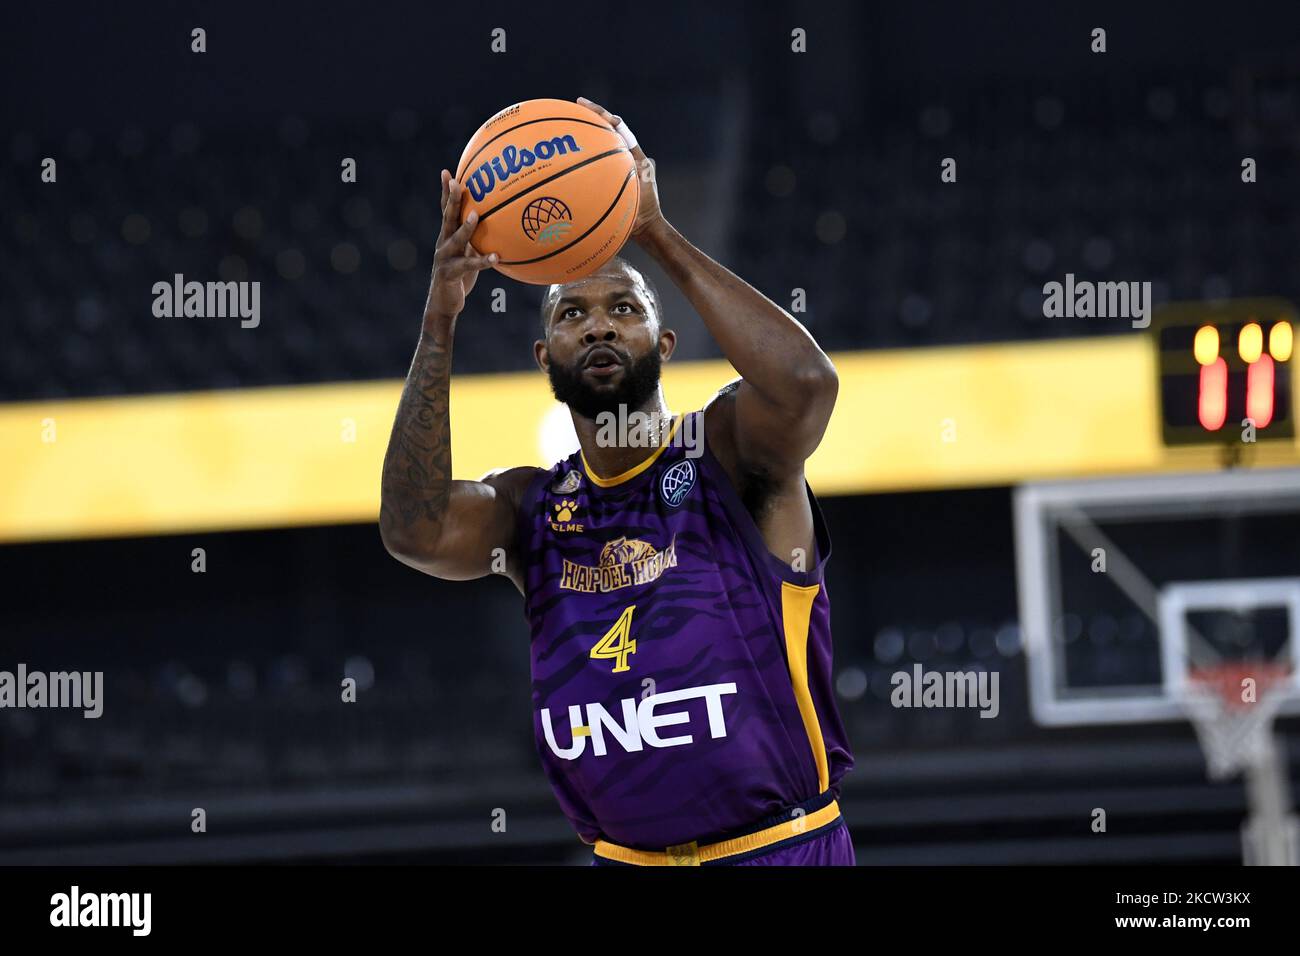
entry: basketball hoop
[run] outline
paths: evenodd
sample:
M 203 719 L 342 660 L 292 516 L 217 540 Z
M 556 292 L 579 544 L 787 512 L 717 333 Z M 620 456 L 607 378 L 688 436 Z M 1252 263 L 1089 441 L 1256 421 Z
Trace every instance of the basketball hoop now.
M 1218 661 L 1212 665 L 1190 668 L 1180 698 L 1194 726 L 1206 757 L 1209 777 L 1216 780 L 1226 779 L 1249 768 L 1269 761 L 1273 752 L 1272 722 L 1285 695 L 1276 692 L 1286 684 L 1290 674 L 1289 666 L 1262 660 Z M 1254 680 L 1253 701 L 1244 683 L 1247 678 Z

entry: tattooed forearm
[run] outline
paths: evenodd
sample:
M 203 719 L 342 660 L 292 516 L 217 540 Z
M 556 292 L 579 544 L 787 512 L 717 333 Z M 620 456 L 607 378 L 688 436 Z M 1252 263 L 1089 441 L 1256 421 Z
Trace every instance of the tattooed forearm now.
M 381 494 L 380 531 L 389 543 L 412 542 L 432 543 L 440 535 L 451 492 L 451 463 L 449 401 L 449 385 L 452 351 L 451 328 L 436 329 L 425 326 L 402 395 L 383 466 Z

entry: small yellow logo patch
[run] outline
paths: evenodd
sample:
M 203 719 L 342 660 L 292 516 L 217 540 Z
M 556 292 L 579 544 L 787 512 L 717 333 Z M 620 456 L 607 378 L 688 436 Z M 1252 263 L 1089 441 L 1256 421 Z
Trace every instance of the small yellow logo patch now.
M 671 866 L 699 866 L 701 863 L 696 842 L 693 841 L 689 843 L 667 847 L 666 852 Z
M 567 498 L 563 498 L 557 503 L 553 503 L 552 508 L 555 514 L 553 519 L 548 522 L 553 531 L 562 532 L 582 532 L 584 528 L 583 524 L 572 523 L 581 506 L 575 501 Z

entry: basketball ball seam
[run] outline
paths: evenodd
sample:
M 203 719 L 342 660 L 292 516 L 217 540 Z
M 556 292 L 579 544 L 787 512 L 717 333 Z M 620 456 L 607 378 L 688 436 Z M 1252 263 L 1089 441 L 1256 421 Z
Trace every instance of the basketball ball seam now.
M 619 190 L 609 206 L 596 221 L 583 233 L 564 246 L 551 251 L 544 255 L 529 260 L 503 260 L 498 265 L 514 266 L 535 264 L 559 254 L 571 248 L 582 241 L 600 226 L 618 204 L 626 190 L 628 182 L 636 177 L 636 171 L 634 167 L 625 178 Z M 633 225 L 635 222 L 635 213 L 632 217 Z
M 543 122 L 572 122 L 596 127 L 617 136 L 616 132 L 607 123 L 590 121 L 571 117 L 549 116 L 526 121 L 504 130 L 484 143 L 480 147 L 468 160 L 463 169 L 459 169 L 456 178 L 459 183 L 474 167 L 474 160 L 497 139 L 525 126 Z
M 639 211 L 640 189 L 640 182 L 637 169 L 634 165 L 632 172 L 633 177 L 637 182 L 637 209 L 633 209 L 633 214 L 630 216 L 627 228 L 622 238 L 619 242 L 620 250 L 629 237 L 636 223 L 637 215 L 637 211 Z
M 485 211 L 480 210 L 479 215 L 480 224 L 489 217 L 512 203 L 533 193 L 553 181 L 587 166 L 600 160 L 622 152 L 628 152 L 626 146 L 622 146 L 603 153 L 598 154 L 554 174 L 541 181 L 534 183 L 525 191 L 501 201 L 495 206 Z

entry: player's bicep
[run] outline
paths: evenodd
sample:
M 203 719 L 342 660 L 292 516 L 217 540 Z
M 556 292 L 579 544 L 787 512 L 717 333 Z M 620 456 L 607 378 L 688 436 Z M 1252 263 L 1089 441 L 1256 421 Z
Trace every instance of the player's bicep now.
M 430 561 L 430 573 L 449 580 L 466 580 L 484 576 L 492 571 L 494 558 L 500 568 L 508 556 L 514 534 L 514 504 L 503 491 L 484 481 L 453 481 L 447 517 Z
M 396 556 L 405 563 L 434 576 L 449 580 L 469 580 L 508 570 L 513 561 L 517 506 L 525 486 L 537 469 L 519 468 L 491 474 L 480 481 L 457 480 L 452 482 L 446 511 L 438 537 Z
M 818 447 L 826 430 L 837 392 L 837 383 L 833 376 L 828 380 L 807 383 L 807 387 L 792 384 L 789 394 L 781 396 L 779 402 L 763 394 L 742 379 L 737 382 L 732 398 L 731 437 L 738 460 L 751 468 L 761 470 L 776 477 L 801 471 L 804 463 Z

